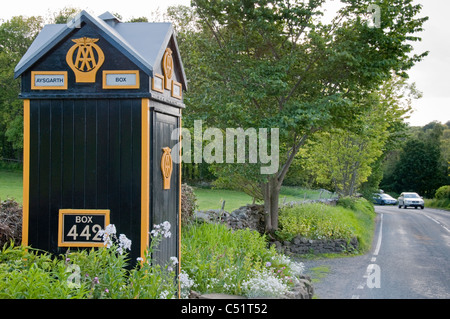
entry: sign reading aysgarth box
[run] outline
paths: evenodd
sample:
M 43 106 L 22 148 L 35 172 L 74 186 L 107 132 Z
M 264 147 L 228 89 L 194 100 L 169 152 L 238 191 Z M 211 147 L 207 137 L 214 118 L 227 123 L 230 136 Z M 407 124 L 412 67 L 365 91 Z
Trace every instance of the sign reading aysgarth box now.
M 103 71 L 103 89 L 139 89 L 139 71 Z

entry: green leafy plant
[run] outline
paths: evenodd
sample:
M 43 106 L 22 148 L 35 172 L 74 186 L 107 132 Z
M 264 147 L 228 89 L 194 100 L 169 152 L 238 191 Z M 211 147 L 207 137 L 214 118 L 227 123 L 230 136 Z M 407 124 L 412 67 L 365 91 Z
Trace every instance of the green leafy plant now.
M 54 256 L 42 251 L 29 247 L 9 245 L 4 245 L 0 257 L 0 298 L 27 299 L 70 299 L 74 298 L 82 299 L 171 298 L 177 297 L 178 286 L 175 269 L 178 262 L 177 258 L 172 257 L 167 265 L 156 264 L 151 260 L 152 253 L 164 238 L 170 237 L 170 225 L 167 221 L 153 227 L 151 244 L 146 253 L 137 265 L 131 271 L 127 268 L 129 260 L 127 252 L 131 247 L 131 241 L 122 234 L 117 237 L 114 225 L 108 225 L 102 234 L 105 246 L 97 249 L 73 251 L 67 251 L 65 255 Z
M 303 270 L 302 264 L 292 262 L 288 257 L 278 254 L 273 247 L 268 249 L 265 237 L 256 232 L 248 229 L 234 231 L 222 224 L 206 224 L 193 224 L 183 228 L 182 240 L 182 268 L 191 281 L 191 288 L 202 293 L 223 293 L 252 296 L 264 296 L 268 297 L 279 296 L 284 293 L 294 283 L 295 279 Z M 271 281 L 262 283 L 261 278 L 268 278 L 269 274 Z
M 281 240 L 291 240 L 297 236 L 313 239 L 344 239 L 349 241 L 355 236 L 358 240 L 361 252 L 369 248 L 373 234 L 375 213 L 372 205 L 366 200 L 362 198 L 356 199 L 348 197 L 339 200 L 338 205 L 334 206 L 319 203 L 315 203 L 283 207 L 280 211 L 280 230 L 275 233 Z

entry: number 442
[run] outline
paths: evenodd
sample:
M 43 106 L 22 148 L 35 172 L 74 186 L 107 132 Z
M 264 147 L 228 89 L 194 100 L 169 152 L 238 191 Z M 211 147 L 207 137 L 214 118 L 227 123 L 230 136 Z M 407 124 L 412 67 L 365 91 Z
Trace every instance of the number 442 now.
M 103 228 L 99 224 L 95 224 L 91 227 L 90 225 L 86 225 L 82 230 L 80 234 L 78 234 L 78 232 L 77 225 L 73 225 L 68 232 L 66 236 L 68 237 L 72 237 L 72 241 L 76 241 L 78 237 L 84 237 L 84 240 L 89 241 L 92 236 L 93 236 L 92 241 L 101 241 L 102 239 L 98 232 Z

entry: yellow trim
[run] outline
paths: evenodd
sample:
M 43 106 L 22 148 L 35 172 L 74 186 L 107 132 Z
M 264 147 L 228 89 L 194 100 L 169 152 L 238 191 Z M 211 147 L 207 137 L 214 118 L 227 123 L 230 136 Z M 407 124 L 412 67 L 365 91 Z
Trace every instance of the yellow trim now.
M 59 212 L 58 243 L 58 247 L 103 247 L 105 243 L 101 242 L 98 243 L 94 242 L 63 242 L 63 220 L 64 215 L 105 215 L 105 227 L 110 224 L 110 210 L 106 209 L 60 209 Z
M 141 102 L 141 241 L 140 256 L 145 259 L 145 253 L 149 243 L 149 205 L 150 177 L 149 173 L 150 169 L 149 167 L 150 163 L 150 148 L 149 115 L 149 98 L 143 98 Z
M 164 76 L 159 74 L 155 73 L 152 79 L 152 90 L 162 93 L 164 93 Z M 155 86 L 155 78 L 157 78 L 161 80 L 161 88 Z
M 180 128 L 179 143 L 180 147 L 179 152 L 179 210 L 179 214 L 178 221 L 179 219 L 178 239 L 179 243 L 178 244 L 178 274 L 180 274 L 181 270 L 181 216 L 181 201 L 182 179 L 182 166 L 181 168 L 182 162 L 182 147 L 181 149 L 182 143 L 182 122 L 181 111 L 180 109 L 179 128 Z M 181 296 L 181 287 L 179 279 L 178 281 L 179 286 L 178 289 L 178 297 L 180 300 Z
M 181 83 L 177 82 L 173 80 L 172 81 L 172 85 L 171 96 L 175 98 L 180 99 L 182 98 L 182 87 Z M 179 95 L 176 95 L 174 92 L 174 88 L 175 86 L 179 88 Z
M 31 74 L 31 89 L 34 90 L 67 90 L 68 86 L 68 84 L 67 71 L 32 71 Z M 64 77 L 64 85 L 62 86 L 36 86 L 35 83 L 35 76 L 37 75 L 63 75 Z
M 140 87 L 140 83 L 139 70 L 104 70 L 103 73 L 103 84 L 102 88 L 105 89 L 139 89 Z M 134 85 L 107 85 L 106 78 L 108 74 L 134 74 L 136 77 L 136 84 Z
M 28 246 L 29 224 L 29 172 L 30 150 L 30 100 L 25 98 L 24 103 L 24 124 L 23 147 L 23 197 L 22 236 L 22 245 Z

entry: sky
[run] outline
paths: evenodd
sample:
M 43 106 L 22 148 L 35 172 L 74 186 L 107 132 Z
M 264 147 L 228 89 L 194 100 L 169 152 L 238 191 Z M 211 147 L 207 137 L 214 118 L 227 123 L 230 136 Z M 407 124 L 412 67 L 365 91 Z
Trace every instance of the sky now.
M 450 32 L 448 25 L 448 13 L 450 9 L 450 0 L 415 0 L 415 2 L 424 5 L 420 16 L 428 16 L 429 20 L 424 25 L 425 30 L 419 34 L 423 41 L 413 43 L 416 53 L 429 51 L 429 55 L 421 62 L 415 65 L 408 73 L 410 77 L 409 82 L 415 83 L 418 90 L 422 92 L 422 98 L 412 102 L 413 111 L 407 122 L 414 126 L 422 126 L 433 121 L 444 123 L 450 120 Z M 50 18 L 52 14 L 65 7 L 73 7 L 83 9 L 92 14 L 97 16 L 107 11 L 121 14 L 124 21 L 143 16 L 150 18 L 154 12 L 164 13 L 167 7 L 173 5 L 189 5 L 191 0 L 145 0 L 130 0 L 122 1 L 100 0 L 18 0 L 17 4 L 6 5 L 3 0 L 0 9 L 0 19 L 7 20 L 14 16 L 20 15 L 27 16 L 39 15 Z M 338 5 L 338 0 L 329 0 L 331 7 Z

